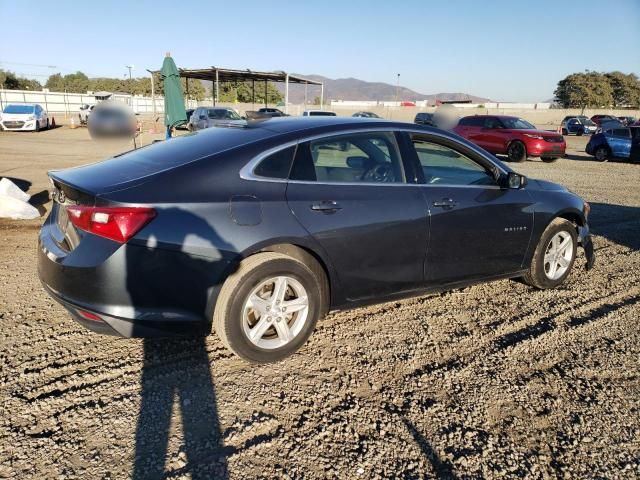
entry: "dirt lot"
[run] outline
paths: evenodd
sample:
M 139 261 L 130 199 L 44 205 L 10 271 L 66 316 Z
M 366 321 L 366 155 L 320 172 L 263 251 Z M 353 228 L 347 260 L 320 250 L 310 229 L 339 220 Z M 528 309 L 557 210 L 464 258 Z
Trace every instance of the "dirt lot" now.
M 308 344 L 292 358 L 272 366 L 249 366 L 229 354 L 214 335 L 204 340 L 160 341 L 127 340 L 90 334 L 77 324 L 43 292 L 36 274 L 36 235 L 41 221 L 0 221 L 0 478 L 235 478 L 423 478 L 428 477 L 639 478 L 640 470 L 640 165 L 593 162 L 582 153 L 585 138 L 570 138 L 570 156 L 553 164 L 531 161 L 516 168 L 525 174 L 564 183 L 592 203 L 592 226 L 598 258 L 595 269 L 586 274 L 581 256 L 567 284 L 555 291 L 536 291 L 518 282 L 504 281 L 332 315 L 321 322 Z M 123 146 L 95 145 L 84 130 L 59 129 L 38 134 L 0 134 L 0 175 L 32 181 L 30 193 L 37 194 L 48 187 L 45 171 L 101 159 Z

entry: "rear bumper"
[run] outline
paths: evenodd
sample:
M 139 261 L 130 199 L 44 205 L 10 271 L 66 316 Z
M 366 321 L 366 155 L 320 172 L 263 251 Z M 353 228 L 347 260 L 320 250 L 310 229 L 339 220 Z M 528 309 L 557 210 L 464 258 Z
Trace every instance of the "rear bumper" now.
M 69 311 L 74 320 L 93 331 L 127 337 L 157 337 L 207 335 L 211 329 L 212 308 L 210 304 L 213 288 L 222 282 L 223 262 L 214 263 L 178 251 L 144 247 L 130 244 L 121 245 L 106 239 L 88 234 L 77 248 L 70 253 L 62 251 L 50 233 L 52 227 L 50 217 L 43 226 L 39 236 L 38 249 L 38 275 L 46 291 Z M 89 317 L 98 316 L 98 320 L 83 318 L 82 311 Z

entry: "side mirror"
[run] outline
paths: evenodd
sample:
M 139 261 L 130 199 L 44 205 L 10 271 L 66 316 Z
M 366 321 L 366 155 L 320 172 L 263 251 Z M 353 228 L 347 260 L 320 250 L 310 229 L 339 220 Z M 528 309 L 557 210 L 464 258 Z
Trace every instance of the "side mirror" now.
M 514 189 L 519 189 L 524 187 L 527 183 L 527 177 L 523 175 L 513 172 L 509 172 L 505 178 L 504 185 L 505 188 Z

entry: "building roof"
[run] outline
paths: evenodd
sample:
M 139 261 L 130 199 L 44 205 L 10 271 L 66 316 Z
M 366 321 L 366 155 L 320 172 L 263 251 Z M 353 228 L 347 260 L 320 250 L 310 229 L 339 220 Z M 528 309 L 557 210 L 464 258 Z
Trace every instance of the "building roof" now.
M 287 74 L 289 83 L 317 85 L 322 85 L 322 82 L 305 78 L 300 76 L 289 74 L 283 71 L 269 72 L 263 72 L 253 71 L 248 69 L 242 70 L 223 68 L 212 66 L 213 67 L 198 69 L 187 69 L 179 68 L 180 76 L 185 78 L 189 78 L 203 80 L 225 82 L 258 81 L 283 82 L 287 81 Z

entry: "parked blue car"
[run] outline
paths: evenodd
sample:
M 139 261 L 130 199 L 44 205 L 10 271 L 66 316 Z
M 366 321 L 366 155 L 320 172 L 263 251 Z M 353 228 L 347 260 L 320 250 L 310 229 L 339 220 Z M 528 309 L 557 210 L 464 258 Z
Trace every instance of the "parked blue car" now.
M 561 129 L 562 135 L 567 135 L 574 134 L 579 136 L 585 134 L 594 134 L 598 126 L 586 116 L 566 116 L 561 123 Z
M 620 127 L 608 128 L 606 127 L 591 137 L 585 149 L 588 154 L 592 155 L 599 161 L 606 161 L 611 158 L 630 159 L 633 161 L 638 161 L 637 154 L 640 142 L 640 127 Z

